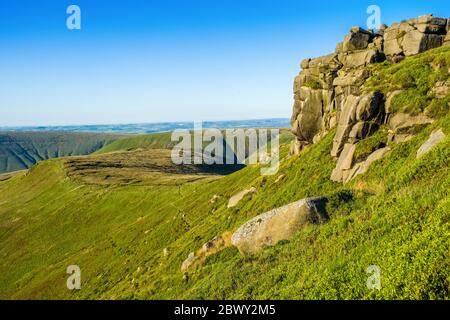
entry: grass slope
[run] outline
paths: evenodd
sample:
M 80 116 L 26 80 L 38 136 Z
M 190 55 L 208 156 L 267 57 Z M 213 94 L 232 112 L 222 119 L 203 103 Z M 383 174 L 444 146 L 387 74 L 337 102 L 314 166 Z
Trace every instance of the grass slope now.
M 120 137 L 119 135 L 101 134 L 79 133 L 36 132 L 0 132 L 0 173 L 10 172 L 27 169 L 40 161 L 52 158 L 74 155 L 82 155 L 89 154 L 105 146 Z

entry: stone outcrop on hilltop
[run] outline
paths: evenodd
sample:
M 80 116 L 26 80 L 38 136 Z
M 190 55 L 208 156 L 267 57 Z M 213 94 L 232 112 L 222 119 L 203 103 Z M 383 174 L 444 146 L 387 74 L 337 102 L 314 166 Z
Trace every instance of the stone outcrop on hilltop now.
M 291 121 L 292 131 L 297 139 L 291 144 L 291 154 L 298 154 L 305 145 L 316 143 L 334 127 L 336 128 L 331 155 L 337 159 L 337 165 L 330 179 L 340 182 L 348 181 L 366 166 L 363 162 L 356 169 L 353 161 L 354 145 L 374 132 L 386 121 L 390 112 L 389 107 L 390 100 L 400 92 L 393 92 L 385 96 L 380 92 L 364 92 L 361 87 L 372 74 L 369 65 L 387 60 L 393 63 L 399 62 L 405 58 L 444 45 L 450 44 L 450 19 L 437 18 L 431 15 L 427 15 L 394 24 L 388 28 L 385 24 L 376 32 L 353 26 L 343 42 L 338 44 L 334 53 L 314 59 L 307 59 L 301 62 L 302 72 L 294 79 L 294 103 Z M 411 117 L 405 114 L 401 114 L 390 120 L 400 120 L 400 126 L 406 121 L 429 123 L 428 117 Z M 387 151 L 387 149 L 371 156 L 367 160 L 376 159 Z

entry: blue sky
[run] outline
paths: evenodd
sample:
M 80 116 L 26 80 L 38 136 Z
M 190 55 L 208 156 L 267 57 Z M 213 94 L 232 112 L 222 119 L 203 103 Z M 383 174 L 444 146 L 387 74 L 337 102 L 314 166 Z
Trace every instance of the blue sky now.
M 450 17 L 450 7 L 448 0 L 371 1 L 357 0 L 344 1 L 222 0 L 71 0 L 18 0 L 12 1 L 0 0 L 0 126 L 136 123 L 167 121 L 183 121 L 249 119 L 290 116 L 292 101 L 292 81 L 299 70 L 299 62 L 306 57 L 313 57 L 330 53 L 353 25 L 365 26 L 368 5 L 375 4 L 381 7 L 382 22 L 387 24 L 431 12 L 437 16 Z M 69 31 L 66 27 L 66 8 L 72 4 L 80 5 L 82 29 Z

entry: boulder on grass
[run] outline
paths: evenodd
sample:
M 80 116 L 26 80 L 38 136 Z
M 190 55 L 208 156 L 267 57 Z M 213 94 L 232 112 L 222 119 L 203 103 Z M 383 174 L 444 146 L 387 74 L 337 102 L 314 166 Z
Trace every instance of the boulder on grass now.
M 240 252 L 245 255 L 257 253 L 267 246 L 276 245 L 279 241 L 291 239 L 299 230 L 309 223 L 314 224 L 324 223 L 329 219 L 325 209 L 327 199 L 322 197 L 305 199 L 295 202 L 280 208 L 275 209 L 260 215 L 252 219 L 240 227 L 232 236 L 232 244 L 239 249 Z

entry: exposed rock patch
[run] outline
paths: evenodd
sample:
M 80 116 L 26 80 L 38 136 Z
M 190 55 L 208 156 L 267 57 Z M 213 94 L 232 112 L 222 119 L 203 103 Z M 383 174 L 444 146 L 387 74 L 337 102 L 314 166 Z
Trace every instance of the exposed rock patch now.
M 256 193 L 257 191 L 257 189 L 253 187 L 252 188 L 242 191 L 238 193 L 230 198 L 227 206 L 228 208 L 232 208 L 236 206 L 245 196 L 249 194 Z
M 252 219 L 240 227 L 233 235 L 231 241 L 233 245 L 237 247 L 242 254 L 251 254 L 256 253 L 265 247 L 274 245 L 283 240 L 288 240 L 305 225 L 309 223 L 317 224 L 326 222 L 329 219 L 325 209 L 326 198 L 308 198 L 270 211 L 260 215 Z

